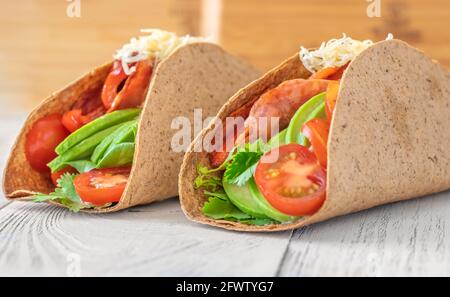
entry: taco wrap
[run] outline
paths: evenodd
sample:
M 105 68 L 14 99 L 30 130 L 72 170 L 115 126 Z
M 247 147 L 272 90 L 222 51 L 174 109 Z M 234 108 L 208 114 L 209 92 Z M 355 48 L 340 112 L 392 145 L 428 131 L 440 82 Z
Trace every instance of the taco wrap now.
M 184 158 L 179 178 L 179 194 L 183 211 L 189 219 L 200 223 L 237 231 L 274 231 L 298 228 L 335 217 L 392 202 L 414 198 L 450 189 L 450 133 L 446 127 L 450 127 L 450 73 L 422 52 L 391 36 L 382 42 L 358 41 L 344 35 L 341 39 L 331 40 L 314 49 L 301 48 L 300 52 L 236 93 L 220 110 L 215 121 L 202 131 L 192 144 Z M 192 149 L 213 134 L 214 140 L 200 153 Z
M 109 212 L 177 196 L 177 177 L 183 154 L 171 150 L 171 138 L 174 132 L 170 123 L 175 117 L 182 116 L 191 119 L 194 108 L 202 108 L 205 115 L 214 115 L 223 103 L 237 90 L 257 77 L 259 71 L 202 38 L 186 36 L 181 37 L 169 32 L 153 29 L 144 31 L 146 35 L 134 39 L 117 51 L 112 62 L 96 68 L 43 101 L 28 117 L 12 149 L 4 173 L 3 187 L 7 198 L 48 202 L 69 208 L 74 211 Z

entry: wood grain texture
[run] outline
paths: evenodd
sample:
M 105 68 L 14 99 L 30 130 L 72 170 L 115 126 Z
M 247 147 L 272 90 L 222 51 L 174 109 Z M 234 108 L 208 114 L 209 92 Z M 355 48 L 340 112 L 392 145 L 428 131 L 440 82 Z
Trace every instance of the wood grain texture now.
M 446 231 L 450 226 L 450 191 L 428 197 L 384 206 L 296 230 L 292 233 L 256 234 L 230 232 L 199 225 L 188 221 L 182 213 L 176 199 L 119 213 L 102 215 L 76 214 L 49 205 L 20 202 L 7 202 L 0 197 L 0 275 L 37 275 L 62 276 L 70 274 L 74 259 L 79 259 L 80 275 L 93 276 L 116 275 L 211 276 L 272 275 L 291 276 L 450 276 L 450 238 Z M 0 146 L 3 152 L 10 145 L 22 121 L 21 116 L 4 116 L 0 120 Z
M 294 233 L 280 270 L 279 276 L 450 276 L 450 238 L 447 231 L 450 227 L 450 192 L 444 192 L 426 197 L 379 207 L 296 230 Z
M 343 31 L 354 38 L 363 39 L 383 40 L 390 31 L 394 36 L 422 49 L 433 58 L 450 68 L 450 57 L 448 53 L 450 48 L 450 35 L 446 29 L 450 27 L 450 2 L 446 0 L 432 0 L 428 1 L 412 0 L 381 0 L 381 16 L 370 18 L 367 14 L 368 1 L 362 0 L 280 0 L 276 1 L 266 0 L 224 0 L 223 5 L 223 20 L 221 36 L 221 43 L 230 51 L 244 57 L 257 66 L 264 70 L 270 69 L 297 51 L 301 45 L 308 47 L 314 47 L 319 46 L 321 42 L 342 36 Z
M 8 109 L 29 110 L 46 97 L 89 70 L 110 60 L 115 51 L 134 36 L 140 35 L 140 28 L 161 28 L 181 34 L 198 34 L 199 10 L 199 0 L 135 0 L 123 1 L 97 0 L 93 1 L 81 0 L 81 17 L 69 18 L 66 12 L 69 1 L 42 0 L 38 1 L 28 0 L 17 3 L 3 1 L 0 13 L 0 62 L 0 104 L 8 104 Z
M 0 210 L 0 275 L 63 276 L 70 272 L 70 266 L 74 258 L 80 259 L 80 275 L 85 276 L 238 276 L 271 276 L 275 275 L 288 244 L 290 233 L 266 234 L 252 235 L 230 232 L 204 227 L 187 221 L 182 213 L 177 200 L 173 199 L 150 206 L 105 215 L 75 214 L 53 206 L 23 202 L 13 202 Z

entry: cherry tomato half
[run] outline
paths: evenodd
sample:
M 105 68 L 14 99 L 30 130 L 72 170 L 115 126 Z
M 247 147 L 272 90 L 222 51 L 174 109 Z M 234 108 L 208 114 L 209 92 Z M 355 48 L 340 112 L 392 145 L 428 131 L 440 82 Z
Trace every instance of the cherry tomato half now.
M 263 195 L 272 206 L 278 210 L 286 214 L 296 216 L 301 216 L 314 214 L 322 205 L 325 199 L 326 193 L 326 175 L 325 171 L 317 162 L 316 156 L 305 147 L 298 144 L 287 144 L 274 149 L 265 154 L 261 159 L 258 164 L 254 175 L 256 184 Z
M 82 174 L 75 177 L 74 182 L 75 189 L 82 201 L 101 206 L 107 203 L 115 202 L 119 201 L 125 189 L 131 169 L 130 167 L 121 167 L 119 168 L 96 169 Z
M 43 173 L 47 173 L 51 171 L 47 166 L 48 163 L 54 159 L 57 155 L 55 151 L 56 146 L 66 138 L 70 134 L 61 122 L 61 115 L 57 114 L 53 114 L 44 117 L 36 121 L 31 128 L 26 137 L 25 150 L 26 157 L 32 168 L 37 171 Z
M 302 129 L 302 133 L 307 137 L 311 144 L 312 149 L 317 159 L 322 167 L 327 168 L 327 145 L 329 130 L 329 124 L 324 120 L 316 118 L 309 121 L 304 124 Z
M 58 181 L 61 176 L 66 173 L 75 173 L 79 172 L 74 168 L 69 166 L 53 173 L 51 173 L 51 177 L 52 183 L 56 186 L 58 186 Z

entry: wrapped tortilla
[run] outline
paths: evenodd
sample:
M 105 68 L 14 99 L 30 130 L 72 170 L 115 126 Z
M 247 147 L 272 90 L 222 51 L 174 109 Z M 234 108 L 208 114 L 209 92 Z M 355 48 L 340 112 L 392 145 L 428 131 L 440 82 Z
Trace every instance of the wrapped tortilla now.
M 196 222 L 231 230 L 244 231 L 277 231 L 297 228 L 380 205 L 414 198 L 450 189 L 450 132 L 446 127 L 450 127 L 450 73 L 435 61 L 429 58 L 422 52 L 399 40 L 387 40 L 380 42 L 367 44 L 352 57 L 350 63 L 344 59 L 336 59 L 327 66 L 323 53 L 327 45 L 323 44 L 319 50 L 302 50 L 300 58 L 297 54 L 236 93 L 220 110 L 217 116 L 222 121 L 231 114 L 247 104 L 251 105 L 269 91 L 289 80 L 306 80 L 318 69 L 330 66 L 345 66 L 340 81 L 340 86 L 329 129 L 327 148 L 327 164 L 324 169 L 326 177 L 326 198 L 319 208 L 310 214 L 288 219 L 282 222 L 252 223 L 240 211 L 236 216 L 239 206 L 230 210 L 230 204 L 226 197 L 218 202 L 227 203 L 226 215 L 207 215 L 211 210 L 211 199 L 221 199 L 218 193 L 214 198 L 207 190 L 194 186 L 201 173 L 197 168 L 202 168 L 203 172 L 213 168 L 209 151 L 193 152 L 193 148 L 217 128 L 212 123 L 194 141 L 184 159 L 179 178 L 180 197 L 182 208 L 187 217 Z M 219 170 L 214 175 L 220 180 L 224 174 Z M 338 44 L 333 40 L 332 47 Z M 310 59 L 304 59 L 307 54 Z
M 3 187 L 7 198 L 14 199 L 36 199 L 35 193 L 45 197 L 36 201 L 47 201 L 76 210 L 82 209 L 93 212 L 110 212 L 169 198 L 177 195 L 177 178 L 183 154 L 172 150 L 171 139 L 176 131 L 171 128 L 172 120 L 176 117 L 185 117 L 193 121 L 194 108 L 202 108 L 204 116 L 213 115 L 234 92 L 257 77 L 258 72 L 255 68 L 226 52 L 218 46 L 199 38 L 179 37 L 172 33 L 158 30 L 150 30 L 149 35 L 132 41 L 119 50 L 115 57 L 115 61 L 96 68 L 43 101 L 27 118 L 10 154 L 4 174 Z M 93 147 L 89 152 L 72 157 L 63 158 L 67 153 L 60 154 L 48 165 L 57 171 L 66 164 L 74 165 L 81 158 L 83 165 L 93 163 L 92 168 L 85 168 L 78 171 L 107 167 L 119 159 L 114 166 L 126 165 L 131 167 L 125 180 L 123 194 L 112 203 L 86 203 L 75 201 L 77 195 L 58 199 L 58 192 L 49 197 L 45 196 L 55 190 L 48 173 L 35 170 L 30 164 L 34 158 L 27 158 L 27 140 L 35 124 L 39 119 L 56 113 L 65 115 L 75 107 L 80 100 L 89 103 L 94 97 L 99 103 L 99 107 L 89 114 L 96 118 L 95 112 L 100 108 L 102 117 L 83 123 L 57 147 L 56 151 L 63 152 L 81 145 L 79 141 L 71 143 L 75 135 L 90 125 L 98 128 L 103 118 L 135 108 L 141 108 L 140 114 L 131 125 L 129 130 L 122 128 L 131 139 L 120 143 L 114 139 L 92 154 Z M 140 76 L 140 62 L 151 61 L 150 71 Z M 117 130 L 102 130 L 102 144 L 113 131 L 117 136 Z M 114 158 L 100 158 L 107 148 Z M 131 116 L 122 116 L 122 121 L 131 120 Z M 108 80 L 113 81 L 108 94 Z M 69 189 L 63 188 L 64 193 L 74 192 Z M 128 86 L 129 95 L 123 93 Z M 140 90 L 142 99 L 136 95 Z M 64 180 L 70 180 L 68 173 Z M 116 144 L 111 151 L 111 143 Z M 84 114 L 78 118 L 85 119 Z M 132 76 L 138 77 L 133 81 Z

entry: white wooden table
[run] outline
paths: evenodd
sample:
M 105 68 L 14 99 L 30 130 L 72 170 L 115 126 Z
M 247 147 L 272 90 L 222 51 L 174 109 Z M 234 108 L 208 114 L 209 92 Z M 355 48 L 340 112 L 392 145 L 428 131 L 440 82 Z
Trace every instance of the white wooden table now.
M 0 276 L 60 276 L 71 275 L 94 276 L 435 276 L 450 276 L 450 191 L 421 199 L 384 206 L 293 231 L 268 234 L 250 234 L 225 231 L 192 223 L 185 218 L 176 199 L 111 214 L 98 215 L 76 214 L 49 205 L 20 202 L 7 202 L 0 197 Z M 15 115 L 0 117 L 0 147 L 2 151 L 0 165 L 3 170 L 5 157 L 24 117 Z

